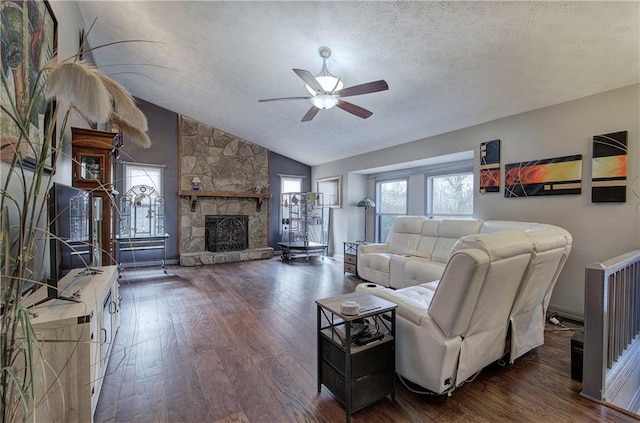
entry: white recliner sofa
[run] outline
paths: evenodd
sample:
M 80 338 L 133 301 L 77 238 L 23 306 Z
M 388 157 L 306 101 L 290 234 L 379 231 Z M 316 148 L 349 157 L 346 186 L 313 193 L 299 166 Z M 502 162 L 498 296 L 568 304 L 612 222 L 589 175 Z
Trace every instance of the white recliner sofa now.
M 454 244 L 462 236 L 479 233 L 483 224 L 483 220 L 471 219 L 441 220 L 429 219 L 423 216 L 398 216 L 394 222 L 386 243 L 362 244 L 358 246 L 358 273 L 361 278 L 387 287 L 400 288 L 439 279 L 443 272 Z M 419 280 L 413 279 L 419 274 Z M 419 273 L 414 273 L 419 266 Z
M 393 263 L 404 262 L 403 283 L 414 285 L 398 289 L 385 288 L 378 284 L 360 284 L 356 290 L 364 290 L 398 304 L 397 322 L 398 338 L 396 353 L 397 371 L 401 376 L 436 393 L 450 391 L 487 365 L 509 353 L 510 362 L 544 342 L 545 316 L 554 285 L 571 249 L 572 237 L 567 231 L 557 226 L 522 222 L 498 221 L 479 222 L 478 233 L 460 237 L 446 253 L 447 260 L 439 277 L 429 282 L 414 284 L 432 278 L 440 265 L 429 262 L 428 253 L 418 256 L 410 255 L 406 248 L 397 254 L 377 244 L 375 254 L 388 255 L 389 272 L 394 273 Z M 432 221 L 423 219 L 428 226 L 420 231 L 429 238 L 434 232 L 434 226 L 444 225 L 445 233 L 450 234 L 456 222 L 464 222 L 460 231 L 472 230 L 467 221 Z M 421 239 L 423 249 L 427 244 L 437 246 L 439 239 Z M 397 287 L 398 281 L 391 273 L 389 282 Z M 407 218 L 414 226 L 420 219 Z M 430 257 L 445 257 L 442 251 Z M 383 274 L 379 265 L 377 276 Z M 399 226 L 406 229 L 405 221 Z M 361 277 L 359 256 L 358 265 Z

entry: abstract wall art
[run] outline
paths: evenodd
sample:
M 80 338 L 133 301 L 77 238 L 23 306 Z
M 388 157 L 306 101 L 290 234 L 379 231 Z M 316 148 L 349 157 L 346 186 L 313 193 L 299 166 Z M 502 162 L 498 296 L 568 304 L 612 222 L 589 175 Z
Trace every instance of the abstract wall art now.
M 520 197 L 577 194 L 581 194 L 582 182 L 582 155 L 571 155 L 562 157 L 552 158 L 505 165 L 505 198 Z
M 1 57 L 3 78 L 2 94 L 0 104 L 7 110 L 15 111 L 15 115 L 24 123 L 23 129 L 6 113 L 0 113 L 0 144 L 2 148 L 1 160 L 10 162 L 18 151 L 23 159 L 25 168 L 34 168 L 36 161 L 33 155 L 39 149 L 31 147 L 43 144 L 46 119 L 50 118 L 51 106 L 42 93 L 45 77 L 39 78 L 39 71 L 55 55 L 57 47 L 57 22 L 49 3 L 43 0 L 31 1 L 4 1 L 0 2 L 0 13 L 1 31 L 0 40 L 2 47 Z M 53 152 L 47 156 L 45 171 L 50 172 L 53 162 Z M 29 143 L 23 141 L 27 135 Z
M 627 131 L 619 132 L 593 136 L 592 179 L 592 203 L 613 202 L 626 202 L 627 174 Z
M 480 193 L 499 192 L 500 186 L 500 139 L 490 141 L 481 143 L 480 150 L 480 158 L 481 162 L 480 167 Z

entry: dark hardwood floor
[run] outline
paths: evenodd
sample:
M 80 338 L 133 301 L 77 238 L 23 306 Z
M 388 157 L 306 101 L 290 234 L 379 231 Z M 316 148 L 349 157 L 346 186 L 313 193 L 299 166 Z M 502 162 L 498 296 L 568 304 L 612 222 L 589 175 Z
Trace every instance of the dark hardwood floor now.
M 316 299 L 352 292 L 361 280 L 343 273 L 341 260 L 314 257 L 307 263 L 302 259 L 285 263 L 278 259 L 187 268 L 172 265 L 165 276 L 159 269 L 124 271 L 119 292 L 122 296 L 121 323 L 95 416 L 95 422 L 344 422 L 344 410 L 325 388 L 318 395 L 316 375 Z M 449 397 L 430 397 L 413 393 L 398 382 L 396 403 L 386 398 L 354 414 L 353 422 L 615 422 L 638 421 L 629 415 L 582 398 L 579 394 L 582 385 L 570 378 L 570 340 L 573 332 L 547 332 L 545 345 L 529 353 L 507 368 L 488 368 L 481 372 L 474 381 L 461 386 Z

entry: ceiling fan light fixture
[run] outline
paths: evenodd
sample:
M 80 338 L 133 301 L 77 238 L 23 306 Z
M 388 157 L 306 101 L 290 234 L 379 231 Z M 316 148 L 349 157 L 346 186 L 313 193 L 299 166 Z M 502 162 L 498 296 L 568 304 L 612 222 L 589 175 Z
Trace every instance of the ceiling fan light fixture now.
M 342 89 L 344 85 L 342 80 L 332 75 L 321 75 L 314 77 L 318 82 L 322 88 L 324 92 L 329 92 L 337 91 Z M 307 85 L 305 85 L 306 89 L 312 96 L 317 94 L 315 90 Z
M 328 71 L 326 61 L 331 55 L 331 50 L 327 47 L 324 46 L 319 48 L 319 53 L 323 60 L 323 64 L 320 72 L 315 77 L 316 81 L 320 84 L 324 93 L 331 93 L 342 89 L 344 85 L 341 79 L 335 76 Z M 318 94 L 315 90 L 308 85 L 306 85 L 307 91 L 312 95 Z
M 345 88 L 341 78 L 335 76 L 328 72 L 326 61 L 331 55 L 331 50 L 327 47 L 319 47 L 319 53 L 323 60 L 322 70 L 315 76 L 307 70 L 298 68 L 292 68 L 293 72 L 303 81 L 310 96 L 286 97 L 257 100 L 260 102 L 267 102 L 279 100 L 311 100 L 312 106 L 302 118 L 300 122 L 307 122 L 312 120 L 320 110 L 325 110 L 337 107 L 353 115 L 362 119 L 367 119 L 374 113 L 354 104 L 343 100 L 341 98 L 383 91 L 389 88 L 387 83 L 383 80 L 374 81 Z
M 338 98 L 330 94 L 318 94 L 311 98 L 311 102 L 316 108 L 326 110 L 335 107 L 338 103 Z

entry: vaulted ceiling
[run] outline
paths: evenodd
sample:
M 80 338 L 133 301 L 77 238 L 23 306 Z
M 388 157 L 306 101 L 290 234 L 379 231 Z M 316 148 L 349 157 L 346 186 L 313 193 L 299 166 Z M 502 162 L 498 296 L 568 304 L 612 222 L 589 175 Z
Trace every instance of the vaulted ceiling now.
M 316 165 L 431 136 L 640 82 L 640 2 L 334 2 L 320 1 L 296 2 L 130 1 L 80 1 L 79 7 L 87 28 L 98 18 L 89 36 L 91 47 L 122 40 L 147 40 L 155 43 L 125 43 L 93 51 L 97 65 L 128 88 L 133 95 L 165 108 L 178 112 L 307 164 Z M 258 103 L 258 99 L 308 95 L 303 82 L 291 69 L 300 68 L 317 75 L 323 65 L 317 48 L 328 45 L 333 53 L 326 63 L 331 73 L 342 78 L 346 87 L 381 79 L 386 80 L 390 90 L 347 98 L 351 102 L 374 113 L 365 120 L 337 108 L 322 111 L 310 122 L 299 121 L 311 106 L 309 100 Z

